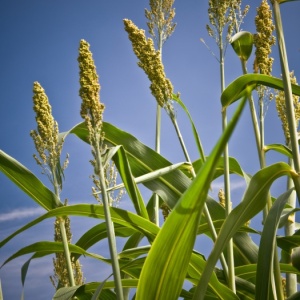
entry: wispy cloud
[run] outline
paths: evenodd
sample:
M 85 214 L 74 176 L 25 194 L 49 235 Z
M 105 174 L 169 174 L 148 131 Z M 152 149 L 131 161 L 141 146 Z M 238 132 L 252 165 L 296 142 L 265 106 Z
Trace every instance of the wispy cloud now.
M 245 188 L 246 184 L 244 180 L 239 180 L 237 181 L 231 181 L 230 184 L 231 191 L 234 191 L 240 189 Z M 212 185 L 212 189 L 214 189 L 218 190 L 222 188 L 224 188 L 224 182 L 214 182 Z
M 30 217 L 32 217 L 40 215 L 45 212 L 45 210 L 39 207 L 37 208 L 26 208 L 16 209 L 9 212 L 0 214 L 0 222 L 5 222 L 9 221 L 18 220 Z

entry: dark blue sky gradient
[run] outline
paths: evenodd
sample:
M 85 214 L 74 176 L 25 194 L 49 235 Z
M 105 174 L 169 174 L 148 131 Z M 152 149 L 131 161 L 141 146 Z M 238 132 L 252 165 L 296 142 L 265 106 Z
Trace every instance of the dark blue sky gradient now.
M 100 80 L 101 90 L 101 100 L 106 106 L 103 119 L 132 134 L 150 147 L 154 147 L 156 103 L 149 90 L 149 82 L 145 74 L 136 64 L 137 60 L 123 27 L 123 18 L 131 19 L 139 28 L 147 29 L 144 8 L 148 7 L 148 0 L 111 1 L 45 0 L 12 1 L 3 0 L 0 4 L 0 34 L 1 38 L 0 57 L 0 149 L 17 159 L 49 186 L 47 178 L 42 175 L 32 156 L 35 151 L 29 132 L 36 127 L 32 105 L 32 89 L 34 81 L 38 81 L 45 89 L 61 131 L 66 131 L 81 121 L 80 109 L 78 65 L 77 61 L 79 41 L 83 38 L 90 43 Z M 177 27 L 173 35 L 166 43 L 163 50 L 163 58 L 166 73 L 173 83 L 175 92 L 179 91 L 195 122 L 206 154 L 210 151 L 221 134 L 219 67 L 217 61 L 200 41 L 202 37 L 215 53 L 219 52 L 214 41 L 207 34 L 205 26 L 208 22 L 207 1 L 187 1 L 175 0 Z M 70 203 L 96 203 L 91 194 L 92 183 L 89 177 L 93 170 L 88 162 L 91 158 L 89 146 L 71 135 L 65 143 L 64 153 L 70 153 L 70 165 L 67 170 L 62 199 L 68 198 Z M 0 240 L 44 212 L 31 199 L 16 187 L 0 172 Z M 236 157 L 245 171 L 253 175 L 259 168 L 249 113 L 246 109 L 230 142 L 229 151 L 231 156 Z M 49 280 L 53 268 L 51 256 L 31 263 L 25 285 L 25 299 L 51 300 L 54 291 Z M 282 4 L 282 15 L 290 67 L 300 79 L 300 41 L 297 35 L 300 27 L 300 2 Z M 0 250 L 0 262 L 21 247 L 37 241 L 53 239 L 52 220 L 48 220 L 19 236 Z M 21 291 L 20 269 L 30 256 L 25 256 L 12 262 L 0 270 L 4 299 L 20 299 Z M 185 161 L 169 118 L 163 113 L 161 154 L 174 163 Z M 274 103 L 269 104 L 266 118 L 266 144 L 284 142 Z M 83 257 L 84 274 L 87 281 L 102 280 L 110 273 L 110 267 Z M 188 120 L 180 108 L 176 107 L 180 127 L 192 159 L 197 159 L 198 155 Z M 229 45 L 225 63 L 226 85 L 242 74 L 240 63 Z M 73 238 L 74 243 L 83 232 L 98 222 L 72 218 Z M 254 33 L 254 17 L 260 0 L 250 0 L 251 9 L 241 28 Z M 234 205 L 239 202 L 243 189 L 243 180 L 233 176 L 232 188 Z M 281 74 L 276 46 L 272 55 L 275 60 L 272 74 L 278 78 Z M 102 255 L 108 255 L 107 245 L 103 242 L 89 250 Z M 280 155 L 267 155 L 267 163 L 285 159 Z M 132 209 L 127 196 L 120 203 L 121 208 Z M 216 183 L 211 195 L 216 196 L 221 183 Z M 253 56 L 248 62 L 248 70 L 252 72 Z M 203 253 L 208 249 L 201 247 L 197 250 Z M 146 198 L 152 193 L 145 191 Z M 233 110 L 229 108 L 229 117 Z

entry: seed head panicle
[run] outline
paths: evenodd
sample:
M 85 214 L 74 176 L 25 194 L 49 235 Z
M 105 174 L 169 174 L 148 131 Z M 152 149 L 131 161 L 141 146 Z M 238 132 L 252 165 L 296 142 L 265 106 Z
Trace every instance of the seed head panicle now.
M 170 101 L 172 97 L 173 91 L 173 87 L 171 81 L 166 77 L 164 69 L 160 56 L 160 52 L 155 50 L 153 42 L 150 38 L 146 39 L 145 31 L 138 28 L 131 20 L 126 19 L 124 20 L 125 30 L 127 31 L 130 40 L 132 44 L 133 50 L 139 60 L 138 65 L 144 70 L 148 77 L 151 83 L 150 89 L 158 104 L 166 109 L 168 113 L 173 113 L 173 107 Z
M 174 0 L 150 0 L 149 2 L 150 6 L 150 10 L 145 9 L 145 15 L 149 22 L 147 22 L 148 29 L 150 34 L 158 43 L 160 38 L 162 44 L 171 36 L 175 29 L 177 23 L 172 23 L 175 16 L 175 8 L 173 8 Z
M 82 118 L 86 121 L 88 129 L 92 131 L 96 130 L 100 132 L 102 125 L 103 112 L 105 107 L 103 103 L 100 102 L 100 89 L 99 78 L 97 74 L 89 43 L 82 39 L 80 42 L 78 62 L 79 62 L 80 74 L 80 89 L 79 94 L 82 100 L 81 109 L 80 113 Z
M 284 91 L 277 91 L 277 93 L 275 96 L 276 107 L 279 118 L 281 119 L 283 131 L 285 136 L 286 141 L 286 145 L 289 145 L 290 139 L 290 134 L 287 117 L 286 112 L 285 96 Z M 299 97 L 295 95 L 293 95 L 293 100 L 295 115 L 295 119 L 297 126 L 298 127 L 300 119 L 300 106 Z M 298 83 L 293 71 L 292 73 L 291 71 L 290 76 L 291 83 L 295 84 L 299 84 Z
M 242 12 L 241 7 L 241 0 L 209 0 L 209 5 L 208 12 L 210 25 L 205 25 L 209 35 L 214 38 L 219 48 L 225 48 L 234 32 L 234 31 L 238 32 L 242 23 L 244 18 L 249 10 L 249 5 L 246 6 Z M 227 29 L 225 41 L 223 38 L 223 33 Z
M 256 30 L 256 34 L 254 34 L 254 44 L 256 48 L 255 54 L 254 71 L 257 72 L 259 71 L 262 74 L 270 75 L 272 71 L 273 58 L 269 57 L 271 53 L 271 47 L 275 44 L 276 40 L 272 33 L 275 29 L 272 19 L 272 12 L 268 3 L 267 0 L 262 0 L 261 5 L 257 9 L 257 15 L 255 19 Z
M 63 142 L 59 140 L 59 130 L 57 122 L 53 119 L 51 106 L 49 103 L 48 98 L 42 86 L 38 82 L 34 82 L 33 89 L 33 101 L 34 105 L 33 108 L 36 114 L 37 130 L 32 130 L 30 134 L 35 144 L 35 147 L 39 155 L 40 156 L 34 155 L 35 160 L 42 168 L 44 173 L 48 173 L 47 174 L 50 180 L 53 184 L 53 176 L 59 176 L 67 166 L 68 160 L 68 155 L 63 167 L 60 167 L 60 158 Z M 61 186 L 61 181 L 59 178 L 55 178 L 60 181 Z

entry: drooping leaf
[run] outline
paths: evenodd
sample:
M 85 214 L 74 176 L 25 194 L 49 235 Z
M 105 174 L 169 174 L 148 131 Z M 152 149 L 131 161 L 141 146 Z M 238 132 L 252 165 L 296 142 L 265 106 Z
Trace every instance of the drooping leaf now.
M 286 146 L 282 144 L 271 144 L 269 145 L 265 145 L 264 147 L 264 151 L 267 152 L 271 150 L 273 150 L 279 153 L 283 154 L 288 157 L 292 158 L 292 153 L 291 149 Z
M 253 44 L 253 34 L 249 32 L 245 31 L 241 31 L 237 33 L 236 33 L 229 41 L 231 45 L 235 52 L 241 60 L 246 61 L 248 60 L 252 52 Z
M 77 204 L 57 208 L 50 211 L 30 222 L 0 242 L 0 247 L 4 246 L 7 242 L 20 233 L 33 226 L 48 218 L 63 216 L 67 215 L 70 216 L 77 216 L 101 219 L 105 218 L 103 206 L 98 205 L 94 204 Z M 123 210 L 118 208 L 110 207 L 112 222 L 116 223 L 143 233 L 149 240 L 153 240 L 160 229 L 153 223 L 131 212 Z
M 284 89 L 283 85 L 283 81 L 281 79 L 266 75 L 262 74 L 246 74 L 239 77 L 229 84 L 222 94 L 221 97 L 221 101 L 223 109 L 226 109 L 228 106 L 244 96 L 250 94 L 258 85 L 262 85 L 266 86 L 280 90 Z M 295 95 L 300 96 L 300 86 L 298 85 L 292 84 L 292 91 Z
M 42 207 L 49 211 L 50 210 L 61 205 L 62 204 L 55 194 L 44 185 L 35 175 L 19 162 L 1 150 L 0 151 L 0 171 L 3 173 L 12 181 L 38 204 Z
M 172 165 L 171 163 L 156 152 L 142 143 L 130 134 L 108 123 L 103 122 L 103 130 L 105 133 L 105 137 L 104 142 L 109 146 L 115 146 L 122 145 L 126 152 L 127 158 L 129 162 L 132 174 L 136 178 L 141 176 Z M 190 184 L 191 180 L 179 170 L 175 170 L 171 173 L 150 181 L 144 182 L 143 184 L 152 191 L 160 196 L 167 204 L 170 208 L 174 207 L 180 197 Z M 85 142 L 88 142 L 88 132 L 84 123 L 80 123 L 70 130 L 69 132 L 76 135 Z

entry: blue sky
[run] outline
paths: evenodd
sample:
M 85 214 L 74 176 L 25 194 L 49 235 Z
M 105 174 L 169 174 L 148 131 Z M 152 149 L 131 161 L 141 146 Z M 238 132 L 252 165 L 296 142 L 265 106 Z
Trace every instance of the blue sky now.
M 101 100 L 106 106 L 104 120 L 132 134 L 150 147 L 154 147 L 155 119 L 156 104 L 149 90 L 149 81 L 141 69 L 136 65 L 137 61 L 123 27 L 123 18 L 131 19 L 138 27 L 147 29 L 144 8 L 148 7 L 148 0 L 87 1 L 69 0 L 60 1 L 16 0 L 0 2 L 0 33 L 2 44 L 0 48 L 0 125 L 0 149 L 17 159 L 48 185 L 47 178 L 42 175 L 32 156 L 35 151 L 29 132 L 36 127 L 32 107 L 32 87 L 34 81 L 39 81 L 46 91 L 53 110 L 53 114 L 59 125 L 60 131 L 65 131 L 82 121 L 79 114 L 80 106 L 77 59 L 79 42 L 83 38 L 90 43 L 100 80 L 101 90 Z M 200 41 L 202 37 L 214 52 L 218 51 L 214 41 L 207 34 L 205 26 L 208 22 L 207 9 L 208 1 L 185 1 L 175 0 L 177 28 L 162 50 L 166 73 L 173 83 L 175 91 L 180 91 L 182 99 L 190 111 L 197 127 L 206 154 L 208 154 L 220 135 L 221 129 L 219 67 L 217 61 Z M 66 178 L 62 198 L 68 198 L 70 203 L 94 202 L 91 193 L 92 182 L 89 177 L 93 170 L 88 162 L 91 157 L 89 147 L 74 137 L 69 137 L 63 149 L 70 154 L 70 164 L 66 172 Z M 31 199 L 20 191 L 1 173 L 0 178 L 0 240 L 43 212 Z M 236 157 L 245 171 L 253 175 L 258 169 L 256 150 L 248 110 L 246 110 L 230 142 L 229 155 Z M 300 79 L 300 42 L 296 34 L 300 27 L 300 2 L 282 4 L 282 15 L 290 67 Z M 51 257 L 34 262 L 30 267 L 25 288 L 25 299 L 50 299 L 54 291 L 48 278 L 52 273 Z M 1 262 L 20 247 L 43 239 L 53 240 L 52 219 L 17 237 L 0 250 Z M 19 299 L 21 291 L 20 268 L 28 258 L 23 256 L 1 269 L 0 273 L 5 299 Z M 162 155 L 174 163 L 184 160 L 169 118 L 163 112 L 162 129 Z M 284 141 L 274 103 L 270 103 L 266 117 L 266 143 L 283 143 Z M 177 107 L 178 122 L 192 159 L 198 158 L 189 123 L 183 112 Z M 229 46 L 225 62 L 226 85 L 241 74 L 241 64 Z M 82 260 L 87 281 L 103 279 L 110 271 L 109 267 L 95 264 L 87 259 Z M 260 0 L 251 0 L 250 11 L 242 26 L 243 30 L 254 32 L 254 17 Z M 72 219 L 74 242 L 84 231 L 83 220 Z M 232 189 L 238 193 L 234 201 L 239 202 L 238 194 L 242 193 L 243 181 L 233 176 Z M 280 71 L 276 45 L 272 55 L 275 59 L 272 75 L 279 77 Z M 100 243 L 92 251 L 105 255 L 107 246 Z M 125 196 L 120 204 L 121 208 L 130 209 L 129 201 Z M 268 163 L 284 158 L 278 155 L 268 155 Z M 216 197 L 220 183 L 216 183 L 211 194 Z M 86 229 L 96 222 L 85 220 Z M 251 58 L 247 69 L 252 70 Z M 249 2 L 243 0 L 243 6 Z

